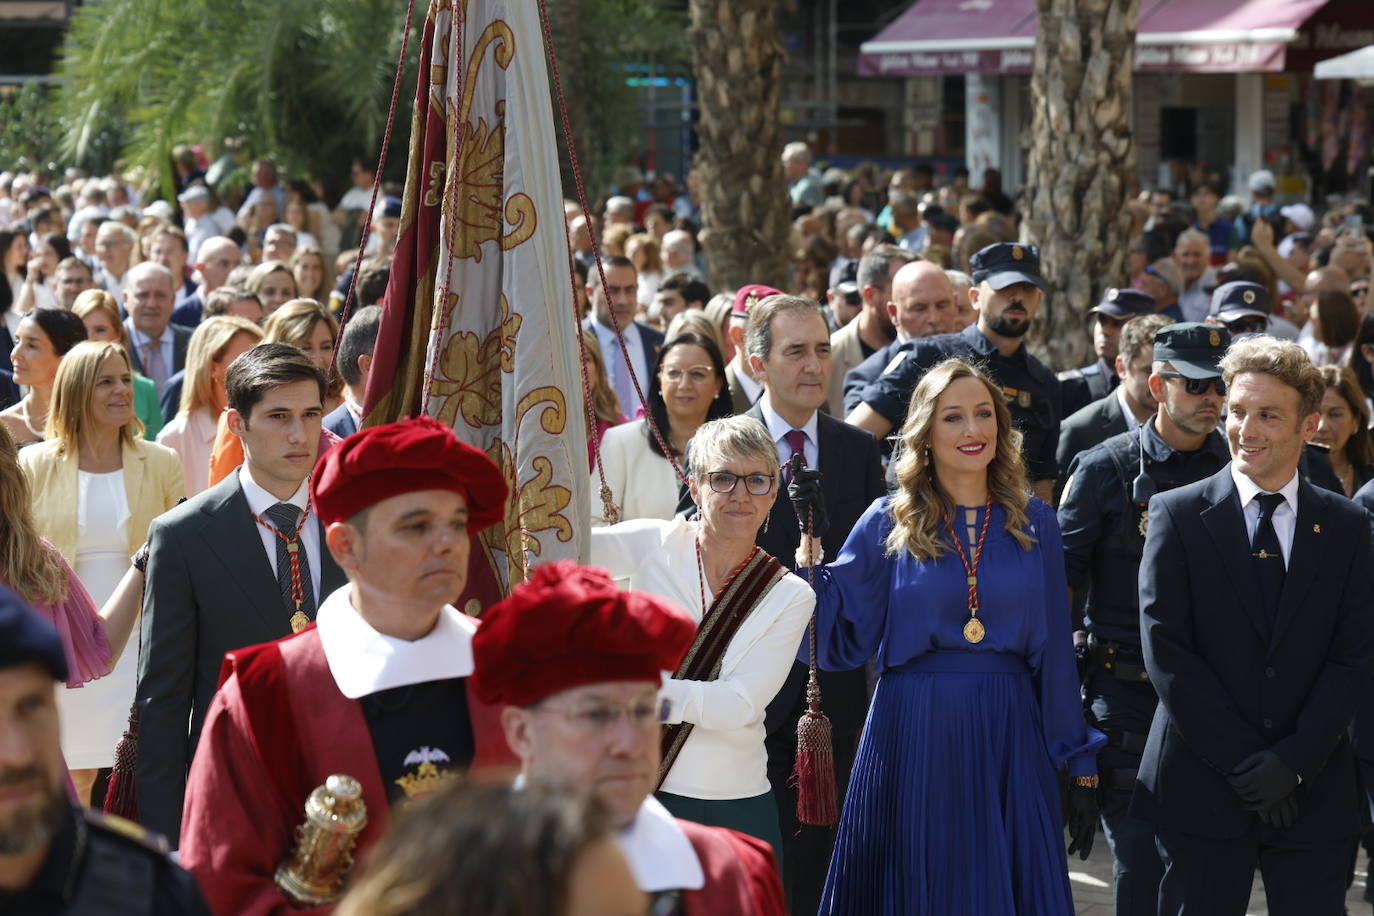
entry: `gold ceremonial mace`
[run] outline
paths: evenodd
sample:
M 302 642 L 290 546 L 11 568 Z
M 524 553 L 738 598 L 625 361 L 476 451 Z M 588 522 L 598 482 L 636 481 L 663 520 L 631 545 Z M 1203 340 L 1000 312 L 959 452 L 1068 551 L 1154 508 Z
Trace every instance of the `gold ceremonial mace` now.
M 291 854 L 277 869 L 274 876 L 275 883 L 292 903 L 300 907 L 313 907 L 333 902 L 339 898 L 346 877 L 353 863 L 353 850 L 358 836 L 368 822 L 365 804 L 361 797 L 361 785 L 348 775 L 336 774 L 328 777 L 324 784 L 313 790 L 305 804 L 305 821 L 296 828 L 296 845 Z

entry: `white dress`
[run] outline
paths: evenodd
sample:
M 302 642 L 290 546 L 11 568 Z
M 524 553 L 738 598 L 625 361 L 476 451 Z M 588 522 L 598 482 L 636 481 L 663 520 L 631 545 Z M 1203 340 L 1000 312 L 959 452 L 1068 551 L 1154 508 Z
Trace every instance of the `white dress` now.
M 62 743 L 68 766 L 73 769 L 112 767 L 115 749 L 125 729 L 134 694 L 138 654 L 131 641 L 110 674 L 79 687 L 59 691 Z M 76 574 L 88 590 L 98 608 L 107 601 L 131 564 L 126 533 L 130 518 L 123 470 L 106 473 L 78 472 L 78 542 L 74 566 Z

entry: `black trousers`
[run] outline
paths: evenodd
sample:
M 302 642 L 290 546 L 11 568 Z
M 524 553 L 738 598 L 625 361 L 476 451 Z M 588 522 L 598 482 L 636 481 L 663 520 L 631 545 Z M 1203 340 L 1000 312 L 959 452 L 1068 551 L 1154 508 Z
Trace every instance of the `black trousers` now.
M 1270 916 L 1339 916 L 1343 915 L 1348 872 L 1357 836 L 1310 843 L 1287 841 L 1280 832 L 1261 825 L 1241 837 L 1221 839 L 1186 834 L 1158 826 L 1156 836 L 1165 866 L 1159 897 L 1158 916 L 1245 916 L 1256 867 L 1261 874 Z

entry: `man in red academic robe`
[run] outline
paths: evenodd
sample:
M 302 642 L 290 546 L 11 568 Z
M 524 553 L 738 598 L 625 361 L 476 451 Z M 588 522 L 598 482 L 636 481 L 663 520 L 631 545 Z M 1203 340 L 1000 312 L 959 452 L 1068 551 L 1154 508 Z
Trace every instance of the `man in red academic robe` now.
M 239 915 L 294 912 L 272 876 L 290 854 L 308 795 L 332 774 L 348 774 L 360 783 L 369 821 L 358 837 L 357 858 L 386 832 L 391 814 L 465 769 L 514 767 L 495 711 L 470 695 L 475 621 L 445 603 L 464 589 L 471 536 L 496 521 L 504 510 L 506 487 L 498 469 L 480 450 L 459 442 L 450 429 L 423 418 L 375 427 L 350 436 L 331 452 L 315 476 L 311 495 L 331 552 L 350 582 L 322 602 L 314 625 L 290 637 L 228 654 L 190 772 L 182 825 L 180 862 L 193 872 L 214 912 Z
M 768 843 L 735 831 L 676 819 L 652 796 L 660 762 L 660 689 L 662 672 L 676 670 L 696 634 L 696 622 L 669 601 L 643 592 L 620 592 L 605 571 L 562 561 L 539 567 L 532 579 L 487 611 L 472 644 L 476 667 L 472 679 L 474 692 L 483 702 L 505 705 L 500 714 L 507 741 L 522 762 L 521 780 L 591 789 L 619 829 L 616 837 L 640 888 L 654 899 L 654 911 L 693 916 L 784 916 L 786 908 L 778 871 Z

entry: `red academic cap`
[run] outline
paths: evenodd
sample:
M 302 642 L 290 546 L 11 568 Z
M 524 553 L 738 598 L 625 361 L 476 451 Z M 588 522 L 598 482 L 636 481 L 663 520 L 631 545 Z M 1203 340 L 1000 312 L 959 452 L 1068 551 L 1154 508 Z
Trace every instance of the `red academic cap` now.
M 572 687 L 615 681 L 647 681 L 659 684 L 662 670 L 675 671 L 698 630 L 695 621 L 670 600 L 643 592 L 619 590 L 605 569 L 580 566 L 570 559 L 538 566 L 531 580 L 515 587 L 509 597 L 486 610 L 472 642 L 475 665 L 472 682 L 475 693 L 484 703 L 525 706 Z
M 345 520 L 388 498 L 420 490 L 441 489 L 463 494 L 468 503 L 470 532 L 479 532 L 504 518 L 507 486 L 500 470 L 480 449 L 460 441 L 451 429 L 427 416 L 367 428 L 347 437 L 331 449 L 312 478 L 312 498 L 317 515 L 325 525 Z
M 749 311 L 755 303 L 764 298 L 774 295 L 782 295 L 781 291 L 769 286 L 760 284 L 750 284 L 739 289 L 736 294 L 731 317 L 747 318 Z

